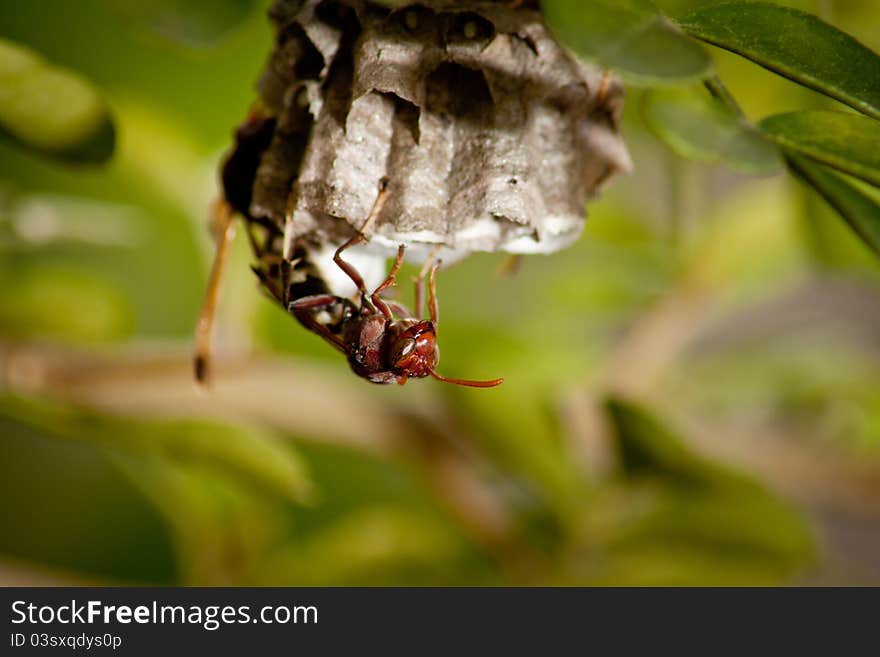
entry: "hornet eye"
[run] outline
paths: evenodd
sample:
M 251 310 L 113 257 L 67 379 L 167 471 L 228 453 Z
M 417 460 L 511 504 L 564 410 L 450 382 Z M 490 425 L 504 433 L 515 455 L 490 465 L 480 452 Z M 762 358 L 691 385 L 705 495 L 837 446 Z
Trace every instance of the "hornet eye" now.
M 397 343 L 393 352 L 393 362 L 398 363 L 412 354 L 416 347 L 416 341 L 408 338 Z

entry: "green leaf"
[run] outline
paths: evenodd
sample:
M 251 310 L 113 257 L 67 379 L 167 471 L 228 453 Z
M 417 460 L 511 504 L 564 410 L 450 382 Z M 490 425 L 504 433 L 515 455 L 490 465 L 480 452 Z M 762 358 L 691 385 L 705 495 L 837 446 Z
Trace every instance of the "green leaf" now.
M 449 584 L 448 579 L 459 566 L 466 547 L 453 527 L 434 516 L 392 506 L 375 506 L 353 511 L 297 542 L 291 542 L 267 559 L 257 577 L 257 585 L 327 586 L 332 585 L 378 585 Z
M 675 84 L 697 80 L 709 74 L 713 64 L 708 54 L 700 45 L 681 33 L 671 21 L 659 13 L 648 0 L 625 0 L 619 1 L 599 0 L 588 2 L 580 0 L 548 0 L 542 4 L 547 21 L 557 36 L 580 55 L 618 72 L 630 83 L 650 85 Z
M 140 2 L 136 0 L 102 0 L 111 10 L 125 20 L 161 36 L 166 39 L 185 46 L 199 48 L 209 47 L 215 45 L 239 27 L 254 9 L 255 4 L 254 0 L 214 0 L 207 2 L 196 0 L 153 0 L 149 2 Z
M 314 490 L 307 466 L 292 446 L 281 442 L 277 436 L 267 430 L 193 419 L 152 420 L 103 416 L 89 410 L 34 400 L 0 398 L 0 412 L 53 436 L 100 445 L 138 456 L 147 455 L 183 464 L 195 464 L 216 471 L 284 501 L 299 504 L 313 502 Z
M 880 205 L 875 198 L 869 196 L 840 176 L 804 158 L 790 157 L 788 161 L 789 167 L 796 176 L 815 190 L 842 216 L 847 223 L 874 252 L 880 255 Z
M 0 496 L 5 501 L 0 507 L 0 550 L 4 560 L 11 556 L 50 571 L 61 569 L 71 574 L 70 583 L 119 583 L 173 585 L 177 576 L 172 543 L 165 521 L 138 487 L 133 485 L 106 451 L 93 445 L 56 439 L 51 433 L 6 416 L 0 407 Z
M 86 162 L 103 162 L 111 157 L 115 143 L 115 132 L 107 104 L 95 88 L 85 79 L 72 71 L 52 66 L 31 50 L 8 40 L 0 39 L 0 132 L 29 147 L 63 159 Z
M 689 450 L 683 440 L 651 414 L 635 404 L 621 399 L 613 398 L 606 401 L 606 409 L 615 434 L 622 467 L 627 477 L 646 476 L 666 480 L 672 485 L 690 488 L 714 488 L 720 490 L 746 490 L 754 487 L 749 479 L 732 470 L 716 464 L 695 454 Z
M 643 97 L 642 110 L 644 118 L 649 128 L 675 152 L 684 157 L 701 161 L 720 162 L 742 172 L 762 174 L 775 172 L 782 166 L 778 149 L 768 141 L 750 124 L 701 88 L 655 90 L 650 91 Z
M 87 274 L 74 268 L 29 262 L 0 272 L 0 334 L 7 338 L 52 340 L 62 342 L 107 342 L 121 339 L 130 335 L 134 324 L 133 310 L 127 299 L 114 282 Z
M 805 569 L 817 557 L 816 540 L 808 525 L 797 511 L 758 486 L 748 491 L 733 491 L 716 494 L 697 494 L 660 485 L 644 485 L 619 491 L 617 496 L 604 495 L 596 503 L 616 506 L 616 519 L 602 537 L 602 568 L 588 584 L 652 586 L 661 585 L 779 585 Z
M 605 405 L 616 438 L 623 474 L 622 480 L 608 484 L 592 505 L 586 530 L 602 552 L 601 566 L 590 583 L 642 585 L 732 584 L 773 584 L 793 575 L 815 558 L 815 538 L 800 514 L 751 477 L 693 452 L 685 441 L 647 411 L 627 400 L 609 399 Z
M 828 111 L 810 111 L 775 115 L 764 119 L 759 125 L 767 136 L 788 150 L 804 155 L 875 185 L 880 185 L 880 122 L 856 114 Z
M 561 437 L 553 413 L 548 411 L 535 389 L 512 375 L 502 386 L 485 395 L 468 395 L 469 390 L 450 386 L 443 390 L 462 425 L 470 428 L 485 449 L 492 454 L 498 464 L 523 481 L 529 482 L 545 510 L 551 513 L 558 522 L 565 523 L 585 491 L 577 469 L 564 449 L 560 449 Z
M 763 2 L 748 3 L 732 2 L 705 8 L 688 14 L 678 24 L 692 36 L 745 57 L 776 73 L 838 100 L 866 114 L 880 119 L 880 57 L 847 34 L 811 15 L 797 10 Z

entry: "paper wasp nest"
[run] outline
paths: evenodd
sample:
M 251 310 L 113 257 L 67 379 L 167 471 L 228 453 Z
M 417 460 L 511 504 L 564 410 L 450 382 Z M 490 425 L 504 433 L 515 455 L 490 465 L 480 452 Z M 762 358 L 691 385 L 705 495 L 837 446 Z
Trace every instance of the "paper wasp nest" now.
M 300 237 L 322 245 L 339 245 L 361 226 L 375 198 L 380 179 L 388 179 L 390 197 L 372 231 L 369 250 L 392 256 L 399 243 L 407 244 L 409 259 L 420 260 L 436 244 L 447 263 L 475 251 L 546 254 L 571 244 L 582 231 L 586 201 L 615 173 L 629 168 L 629 158 L 618 131 L 622 100 L 621 86 L 595 66 L 579 63 L 554 41 L 533 2 L 426 1 L 392 10 L 378 3 L 355 0 L 278 0 L 270 12 L 277 31 L 276 42 L 258 86 L 263 105 L 277 119 L 270 145 L 262 156 L 253 189 L 251 214 L 284 231 L 287 244 Z

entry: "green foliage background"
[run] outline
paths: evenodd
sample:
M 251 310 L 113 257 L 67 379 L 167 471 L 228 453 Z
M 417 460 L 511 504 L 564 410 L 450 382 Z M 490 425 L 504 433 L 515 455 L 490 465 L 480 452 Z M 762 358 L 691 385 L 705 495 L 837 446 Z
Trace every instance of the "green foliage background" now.
M 591 205 L 585 234 L 575 247 L 549 257 L 528 258 L 514 277 L 499 276 L 502 256 L 479 255 L 439 275 L 443 371 L 475 378 L 505 375 L 503 387 L 482 392 L 420 381 L 395 389 L 372 387 L 352 377 L 342 359 L 257 293 L 243 239 L 235 247 L 219 321 L 218 383 L 208 395 L 196 392 L 189 376 L 188 349 L 211 255 L 204 221 L 220 156 L 254 97 L 252 87 L 271 40 L 264 2 L 229 0 L 217 3 L 42 0 L 37 3 L 0 2 L 0 38 L 31 49 L 48 65 L 80 73 L 102 99 L 115 127 L 115 152 L 107 164 L 69 164 L 68 152 L 23 149 L 20 137 L 0 141 L 0 505 L 0 581 L 159 584 L 476 584 L 686 584 L 879 583 L 880 571 L 880 269 L 875 255 L 813 190 L 778 173 L 781 164 L 753 134 L 719 149 L 715 130 L 675 148 L 676 118 L 717 116 L 683 91 L 629 89 L 623 129 L 637 168 Z M 836 102 L 713 47 L 714 66 L 750 121 L 790 111 L 840 109 Z M 816 14 L 880 51 L 880 6 L 869 0 L 780 3 Z M 670 0 L 656 4 L 675 17 L 714 2 Z M 836 176 L 803 159 L 800 176 Z M 738 139 L 747 121 L 721 122 Z M 847 178 L 870 200 L 877 191 Z

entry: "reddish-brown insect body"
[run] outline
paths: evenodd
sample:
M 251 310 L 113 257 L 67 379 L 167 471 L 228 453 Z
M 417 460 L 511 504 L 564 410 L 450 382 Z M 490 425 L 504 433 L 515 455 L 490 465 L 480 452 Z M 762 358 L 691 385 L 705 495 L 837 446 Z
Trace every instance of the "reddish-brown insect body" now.
M 265 290 L 303 325 L 346 355 L 351 368 L 357 375 L 377 384 L 404 383 L 410 378 L 432 377 L 443 382 L 472 387 L 493 387 L 502 383 L 502 378 L 480 381 L 447 378 L 436 372 L 439 355 L 436 339 L 438 316 L 435 279 L 438 263 L 429 268 L 430 260 L 415 281 L 417 317 L 401 304 L 382 298 L 381 292 L 394 285 L 404 257 L 405 247 L 400 245 L 393 267 L 384 281 L 371 293 L 367 291 L 363 276 L 341 256 L 349 247 L 368 241 L 365 234 L 383 208 L 388 193 L 386 181 L 382 181 L 373 207 L 361 230 L 336 250 L 333 261 L 353 281 L 359 292 L 359 303 L 332 293 L 311 259 L 314 246 L 298 239 L 290 256 L 283 255 L 283 233 L 270 223 L 258 221 L 247 212 L 250 184 L 256 170 L 258 153 L 265 147 L 264 130 L 265 120 L 253 116 L 237 134 L 237 147 L 226 161 L 223 171 L 224 199 L 215 208 L 218 248 L 197 330 L 195 364 L 196 380 L 207 383 L 210 367 L 210 337 L 220 280 L 233 232 L 233 212 L 242 214 L 257 263 L 253 268 Z M 427 275 L 429 319 L 422 319 L 423 283 Z
M 349 364 L 357 375 L 377 384 L 397 383 L 402 385 L 410 378 L 423 378 L 431 376 L 443 382 L 472 387 L 493 387 L 502 383 L 503 379 L 479 381 L 446 378 L 436 372 L 439 355 L 436 338 L 438 318 L 435 277 L 439 265 L 435 263 L 428 274 L 428 293 L 429 321 L 414 316 L 401 304 L 382 298 L 381 293 L 395 284 L 397 274 L 402 264 L 405 246 L 399 246 L 396 260 L 387 278 L 370 294 L 366 289 L 363 279 L 354 267 L 342 258 L 342 253 L 353 245 L 367 241 L 364 231 L 381 210 L 388 192 L 383 183 L 370 216 L 361 231 L 336 250 L 334 261 L 356 285 L 360 293 L 360 304 L 332 294 L 314 295 L 288 300 L 287 309 L 308 329 L 318 334 L 348 357 Z M 425 276 L 424 269 L 416 280 L 416 302 L 418 315 L 422 312 L 422 287 Z

